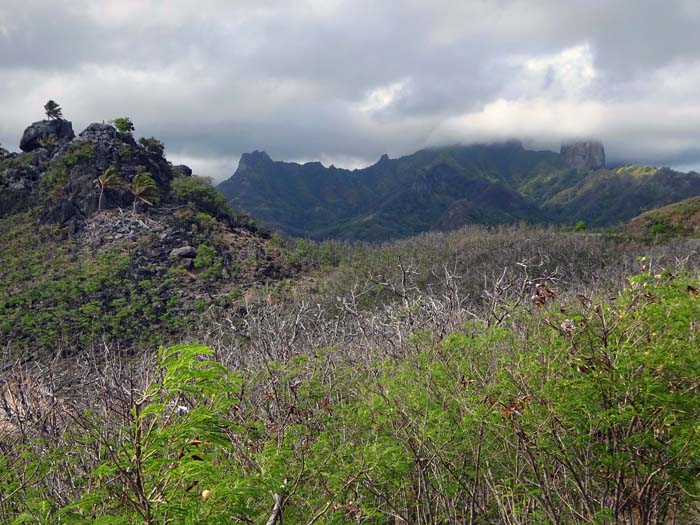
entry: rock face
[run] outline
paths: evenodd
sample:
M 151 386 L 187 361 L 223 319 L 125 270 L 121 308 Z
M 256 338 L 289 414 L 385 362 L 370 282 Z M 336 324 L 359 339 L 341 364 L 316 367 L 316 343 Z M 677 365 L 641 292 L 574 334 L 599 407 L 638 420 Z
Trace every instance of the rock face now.
M 32 193 L 37 187 L 40 181 L 40 172 L 36 167 L 30 164 L 19 164 L 6 168 L 0 175 L 0 219 L 13 213 L 29 208 L 31 204 L 31 197 Z
M 35 210 L 41 222 L 56 224 L 67 234 L 76 234 L 87 226 L 88 219 L 97 214 L 99 207 L 102 211 L 132 209 L 135 198 L 133 183 L 136 174 L 147 172 L 158 187 L 158 198 L 153 198 L 153 205 L 137 201 L 136 209 L 175 205 L 180 201 L 171 191 L 171 182 L 175 176 L 192 176 L 192 169 L 185 165 L 174 166 L 165 158 L 163 145 L 155 139 L 135 140 L 132 134 L 119 132 L 113 125 L 102 123 L 91 123 L 76 137 L 71 122 L 59 119 L 36 122 L 27 127 L 22 137 L 20 146 L 23 152 L 10 152 L 0 146 L 0 219 L 25 210 Z M 109 179 L 103 190 L 99 179 L 110 167 L 117 171 L 118 177 Z M 226 215 L 228 220 L 235 222 L 233 215 Z M 116 234 L 124 236 L 124 231 Z
M 605 154 L 603 145 L 599 142 L 595 141 L 584 141 L 582 142 L 576 142 L 562 145 L 560 151 L 561 158 L 570 168 L 589 170 L 597 170 L 605 167 Z
M 251 153 L 243 153 L 239 161 L 238 170 L 244 171 L 247 170 L 256 170 L 273 164 L 272 160 L 267 153 L 263 151 L 256 150 Z
M 25 152 L 30 152 L 45 146 L 47 141 L 59 146 L 71 140 L 75 137 L 71 122 L 63 119 L 57 119 L 53 120 L 44 120 L 36 122 L 30 125 L 24 132 L 19 145 L 21 150 Z

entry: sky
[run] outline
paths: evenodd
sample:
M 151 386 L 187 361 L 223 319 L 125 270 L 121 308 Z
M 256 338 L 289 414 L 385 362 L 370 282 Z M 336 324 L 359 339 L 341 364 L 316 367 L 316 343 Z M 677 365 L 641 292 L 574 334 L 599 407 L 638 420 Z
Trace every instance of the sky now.
M 610 163 L 634 163 L 700 170 L 700 0 L 299 0 L 282 2 L 267 0 L 0 0 L 0 145 L 15 151 L 25 126 L 43 117 L 43 105 L 49 98 L 58 101 L 77 134 L 89 124 L 127 115 L 134 122 L 137 136 L 155 136 L 164 142 L 169 160 L 190 165 L 199 174 L 221 180 L 234 173 L 241 153 L 264 149 L 275 160 L 311 161 L 351 168 L 373 164 L 384 152 L 393 158 L 426 147 L 519 139 L 529 148 L 557 150 L 562 142 L 579 139 L 601 139 Z

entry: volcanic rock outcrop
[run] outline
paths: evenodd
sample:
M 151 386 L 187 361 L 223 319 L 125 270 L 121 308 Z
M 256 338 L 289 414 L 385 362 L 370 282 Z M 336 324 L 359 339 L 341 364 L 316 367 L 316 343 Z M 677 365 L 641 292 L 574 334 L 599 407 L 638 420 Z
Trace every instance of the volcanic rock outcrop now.
M 63 119 L 55 119 L 53 120 L 44 120 L 33 123 L 25 130 L 19 144 L 20 149 L 25 152 L 30 152 L 49 145 L 55 145 L 59 146 L 71 140 L 75 137 L 71 122 Z
M 21 154 L 0 148 L 0 218 L 40 204 L 43 222 L 55 223 L 72 231 L 80 229 L 86 218 L 97 211 L 102 192 L 102 209 L 131 207 L 134 197 L 129 188 L 138 172 L 147 172 L 157 184 L 161 199 L 167 200 L 172 179 L 179 175 L 190 176 L 193 170 L 183 165 L 173 167 L 164 157 L 162 144 L 153 138 L 136 141 L 130 133 L 120 133 L 112 124 L 92 123 L 76 138 L 69 120 L 55 119 L 35 122 L 24 131 L 20 144 Z M 117 169 L 121 184 L 102 190 L 98 179 L 109 168 Z

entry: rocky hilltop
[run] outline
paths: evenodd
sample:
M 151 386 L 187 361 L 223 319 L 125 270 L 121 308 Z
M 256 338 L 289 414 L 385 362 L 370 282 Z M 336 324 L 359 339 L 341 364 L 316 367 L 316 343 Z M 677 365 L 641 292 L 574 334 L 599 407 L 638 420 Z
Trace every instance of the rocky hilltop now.
M 213 314 L 225 308 L 235 309 L 244 292 L 288 276 L 294 269 L 281 263 L 279 250 L 250 218 L 233 210 L 218 191 L 184 165 L 175 166 L 166 159 L 164 145 L 155 138 L 135 138 L 131 129 L 119 129 L 114 124 L 92 123 L 76 136 L 69 120 L 54 119 L 32 123 L 22 135 L 19 153 L 0 148 L 0 290 L 0 343 L 19 349 L 78 349 L 96 344 L 142 345 L 176 339 L 181 332 L 195 333 L 205 311 Z
M 612 170 L 605 168 L 605 151 L 602 143 L 591 141 L 563 144 L 560 153 L 527 150 L 518 141 L 499 144 L 460 146 L 423 150 L 394 160 L 384 155 L 375 165 L 352 171 L 323 166 L 317 162 L 302 164 L 273 161 L 265 152 L 257 151 L 242 156 L 237 171 L 219 187 L 233 205 L 247 211 L 269 226 L 291 235 L 322 239 L 329 238 L 380 241 L 437 229 L 452 229 L 467 224 L 506 224 L 519 222 L 572 225 L 582 221 L 591 226 L 606 226 L 621 223 L 647 210 L 700 194 L 700 174 L 628 165 Z
M 175 176 L 191 173 L 188 167 L 174 167 L 164 158 L 164 146 L 154 138 L 135 140 L 130 132 L 119 132 L 112 124 L 92 123 L 76 137 L 70 121 L 57 119 L 35 122 L 26 129 L 20 142 L 20 148 L 24 153 L 7 153 L 0 166 L 0 184 L 4 183 L 3 198 L 0 202 L 0 217 L 40 203 L 42 210 L 42 220 L 76 231 L 80 229 L 87 219 L 97 211 L 100 204 L 105 209 L 129 207 L 134 199 L 132 188 L 137 173 L 145 173 L 155 182 L 153 200 L 166 204 L 172 199 L 170 184 Z M 109 167 L 117 171 L 120 184 L 103 187 L 99 179 Z

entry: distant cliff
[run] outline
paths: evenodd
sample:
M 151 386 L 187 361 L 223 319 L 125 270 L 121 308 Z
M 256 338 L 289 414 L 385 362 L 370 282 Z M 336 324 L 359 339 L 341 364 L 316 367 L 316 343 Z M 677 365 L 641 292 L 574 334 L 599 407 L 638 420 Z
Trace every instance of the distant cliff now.
M 564 163 L 568 166 L 572 168 L 588 170 L 595 170 L 605 168 L 605 153 L 603 145 L 599 142 L 595 141 L 584 141 L 580 142 L 568 143 L 561 146 L 560 155 Z

